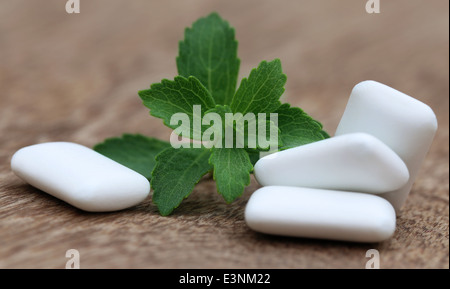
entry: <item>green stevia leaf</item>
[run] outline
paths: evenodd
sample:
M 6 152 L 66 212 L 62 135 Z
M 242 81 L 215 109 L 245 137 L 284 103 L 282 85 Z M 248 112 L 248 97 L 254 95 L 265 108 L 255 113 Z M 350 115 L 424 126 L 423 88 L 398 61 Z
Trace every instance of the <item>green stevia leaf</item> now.
M 190 137 L 197 139 L 201 138 L 201 125 L 197 131 L 193 125 L 194 113 L 194 105 L 200 105 L 200 115 L 197 117 L 203 117 L 204 112 L 215 107 L 215 103 L 210 94 L 197 78 L 191 76 L 188 78 L 177 76 L 173 81 L 165 79 L 160 83 L 151 84 L 151 89 L 139 91 L 139 95 L 142 100 L 144 105 L 150 109 L 150 115 L 163 119 L 164 124 L 170 128 L 175 129 L 181 125 L 177 122 L 171 123 L 172 116 L 177 113 L 184 113 L 190 120 L 189 124 Z
M 324 139 L 330 138 L 330 136 L 326 131 L 322 130 L 320 132 L 322 135 Z
M 176 134 L 196 140 L 201 140 L 204 134 L 215 142 L 204 142 L 202 148 L 173 148 L 169 143 L 138 135 L 126 134 L 119 138 L 108 139 L 94 147 L 95 150 L 140 173 L 150 179 L 153 190 L 153 202 L 157 205 L 161 215 L 169 215 L 192 191 L 194 187 L 206 173 L 213 171 L 213 175 L 218 191 L 229 204 L 241 195 L 250 181 L 250 175 L 262 152 L 275 148 L 282 150 L 321 140 L 329 137 L 320 123 L 309 116 L 302 110 L 280 102 L 286 80 L 279 58 L 269 62 L 263 60 L 257 68 L 252 70 L 248 78 L 244 78 L 236 92 L 240 61 L 237 56 L 237 44 L 234 29 L 215 12 L 206 17 L 198 19 L 190 28 L 185 29 L 185 39 L 179 43 L 179 54 L 176 60 L 180 76 L 151 85 L 150 89 L 139 91 L 139 95 L 152 116 L 162 119 L 165 125 L 173 129 Z M 275 125 L 279 139 L 270 138 L 270 127 Z M 265 121 L 259 128 L 257 122 L 260 113 L 266 113 Z M 266 141 L 257 138 L 263 128 L 266 132 Z M 233 114 L 232 122 L 226 120 L 226 113 Z M 278 120 L 276 125 L 275 120 L 270 118 L 271 113 L 277 114 Z M 232 132 L 232 143 L 228 140 L 227 129 Z M 207 118 L 205 122 L 205 114 L 217 113 Z M 253 146 L 252 138 L 256 140 L 256 147 Z M 216 147 L 219 140 L 223 147 Z M 256 130 L 247 130 L 254 127 L 256 121 Z M 197 142 L 193 142 L 193 146 L 197 145 L 202 146 Z M 221 126 L 214 125 L 220 121 Z M 249 121 L 252 115 L 256 118 Z
M 240 62 L 237 56 L 237 49 L 238 43 L 235 39 L 235 33 L 233 28 L 216 13 L 212 13 L 208 17 L 198 19 L 191 28 L 186 28 L 184 41 L 181 41 L 179 45 L 179 55 L 176 60 L 179 74 L 185 77 L 194 76 L 198 78 L 211 94 L 217 104 L 230 104 L 236 89 Z
M 246 186 L 250 184 L 250 173 L 253 169 L 253 167 L 247 152 L 243 149 L 213 148 L 211 156 L 209 160 L 210 164 L 214 166 L 214 178 L 218 191 L 228 203 L 232 202 L 242 194 Z
M 252 70 L 248 78 L 244 78 L 241 82 L 240 86 L 234 96 L 230 106 L 233 112 L 240 112 L 244 114 L 248 112 L 255 113 L 270 113 L 277 109 L 282 104 L 279 100 L 284 91 L 284 86 L 287 79 L 286 75 L 282 71 L 281 62 L 278 58 L 270 62 L 263 61 L 257 68 Z
M 234 113 L 228 105 L 216 105 L 215 107 L 207 111 L 206 112 L 206 113 L 213 112 L 217 113 L 222 116 L 224 116 L 226 112 L 227 113 Z
M 216 132 L 222 136 L 220 142 L 221 143 L 217 142 L 214 146 L 219 147 L 217 146 L 225 147 L 226 144 L 225 139 L 227 135 L 226 136 L 226 131 L 232 131 L 234 137 L 235 133 L 233 123 L 229 122 L 227 122 L 226 117 L 225 118 L 226 113 L 232 113 L 232 112 L 229 106 L 225 105 L 217 105 L 212 109 L 208 110 L 205 114 L 205 115 L 209 115 L 216 114 L 220 117 L 221 124 L 220 129 L 215 130 L 215 134 Z M 218 127 L 218 124 L 215 123 L 210 125 L 213 126 L 213 125 Z
M 329 136 L 326 132 L 322 130 L 322 125 L 317 121 L 312 118 L 302 110 L 296 107 L 290 107 L 290 104 L 285 103 L 278 108 L 274 113 L 278 113 L 278 126 L 281 132 L 281 137 L 283 144 L 280 148 L 282 150 L 322 140 L 328 138 Z
M 253 167 L 260 158 L 260 152 L 257 150 L 249 149 L 245 150 L 247 151 L 250 161 Z
M 209 163 L 210 151 L 202 148 L 181 148 L 177 149 L 169 148 L 157 155 L 156 160 L 156 165 L 152 173 L 151 185 L 154 191 L 153 196 L 153 201 L 157 206 L 162 216 L 168 216 L 192 191 L 194 187 L 204 175 L 210 171 L 212 167 Z
M 151 173 L 155 165 L 155 156 L 165 149 L 171 146 L 170 143 L 153 138 L 146 137 L 141 135 L 124 134 L 122 137 L 112 138 L 106 139 L 105 141 L 94 146 L 94 150 L 119 163 L 141 174 L 150 180 L 151 177 Z

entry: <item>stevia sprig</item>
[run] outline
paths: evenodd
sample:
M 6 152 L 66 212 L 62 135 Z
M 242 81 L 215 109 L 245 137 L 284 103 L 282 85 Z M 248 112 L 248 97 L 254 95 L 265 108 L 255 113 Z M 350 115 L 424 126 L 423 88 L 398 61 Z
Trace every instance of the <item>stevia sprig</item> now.
M 223 120 L 226 112 L 264 114 L 274 113 L 278 114 L 278 149 L 282 150 L 321 140 L 329 137 L 320 123 L 309 116 L 302 110 L 280 102 L 280 98 L 284 91 L 286 76 L 282 71 L 281 61 L 277 59 L 269 62 L 263 60 L 258 67 L 252 70 L 248 78 L 244 78 L 236 90 L 240 61 L 237 55 L 238 44 L 235 38 L 234 29 L 216 13 L 197 20 L 192 27 L 186 29 L 184 40 L 179 43 L 179 54 L 176 60 L 179 75 L 172 80 L 165 80 L 151 85 L 150 89 L 139 91 L 139 95 L 152 116 L 162 119 L 164 124 L 177 132 L 182 125 L 169 122 L 175 113 L 184 113 L 192 124 L 194 120 L 193 107 L 200 104 L 200 118 L 208 112 L 216 112 Z M 218 191 L 229 204 L 242 195 L 245 188 L 250 182 L 250 175 L 261 151 L 266 151 L 268 147 L 249 148 L 247 141 L 249 135 L 244 135 L 245 143 L 243 147 L 224 148 L 173 148 L 166 142 L 138 135 L 125 135 L 121 138 L 108 139 L 93 148 L 99 152 L 135 170 L 150 179 L 153 190 L 153 200 L 162 215 L 169 215 L 191 193 L 195 186 L 206 173 L 212 172 Z M 188 125 L 189 138 L 200 140 L 199 136 L 209 127 Z M 239 131 L 234 127 L 236 133 L 246 134 L 246 130 Z

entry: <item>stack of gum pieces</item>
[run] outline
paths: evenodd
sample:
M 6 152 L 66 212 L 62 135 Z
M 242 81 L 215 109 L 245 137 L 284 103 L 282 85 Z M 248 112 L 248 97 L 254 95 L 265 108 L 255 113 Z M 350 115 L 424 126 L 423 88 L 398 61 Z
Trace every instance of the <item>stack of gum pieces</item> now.
M 300 237 L 329 239 L 359 242 L 380 242 L 388 239 L 394 234 L 396 225 L 396 213 L 399 213 L 407 198 L 437 130 L 437 119 L 431 108 L 425 104 L 401 92 L 375 81 L 365 81 L 355 86 L 334 137 L 317 142 L 275 153 L 262 158 L 256 164 L 254 170 L 256 179 L 264 187 L 252 193 L 245 210 L 245 221 L 251 229 L 264 233 Z

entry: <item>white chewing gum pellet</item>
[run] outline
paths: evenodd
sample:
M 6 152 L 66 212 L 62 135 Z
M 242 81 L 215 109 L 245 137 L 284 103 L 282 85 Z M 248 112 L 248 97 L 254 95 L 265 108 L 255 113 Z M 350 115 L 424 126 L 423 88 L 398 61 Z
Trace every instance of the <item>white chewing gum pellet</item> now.
M 358 132 L 364 132 L 373 135 L 389 146 L 405 163 L 409 170 L 410 178 L 407 184 L 400 189 L 381 195 L 390 201 L 398 213 L 405 202 L 425 157 L 430 147 L 437 129 L 437 119 L 431 108 L 425 104 L 401 92 L 375 81 L 365 81 L 355 86 L 352 92 L 345 111 L 336 131 L 336 135 L 340 135 Z
M 26 147 L 19 150 L 12 156 L 11 167 L 15 174 L 31 185 L 82 210 L 93 212 L 101 212 L 121 210 L 135 205 L 143 201 L 148 195 L 150 191 L 150 186 L 148 181 L 145 177 L 130 169 L 86 147 L 77 144 L 65 142 L 52 142 L 39 144 Z
M 360 193 L 293 187 L 269 186 L 256 190 L 250 198 L 245 208 L 245 219 L 248 226 L 252 229 L 259 232 L 278 235 L 360 242 L 379 242 L 389 239 L 395 231 L 396 223 L 395 211 L 388 201 L 376 195 Z
M 255 164 L 254 171 L 257 181 L 264 186 L 291 186 L 350 191 L 379 194 L 398 189 L 408 183 L 409 175 L 407 167 L 397 154 L 386 145 L 371 135 L 363 133 L 354 133 L 331 138 L 286 150 L 275 153 L 262 158 Z

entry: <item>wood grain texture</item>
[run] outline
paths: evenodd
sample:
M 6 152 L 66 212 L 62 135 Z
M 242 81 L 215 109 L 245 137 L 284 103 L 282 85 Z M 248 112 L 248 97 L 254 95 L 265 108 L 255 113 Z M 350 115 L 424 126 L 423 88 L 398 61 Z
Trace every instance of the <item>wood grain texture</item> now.
M 356 0 L 336 1 L 261 0 L 231 1 L 201 0 L 179 1 L 173 0 L 159 1 L 81 0 L 81 13 L 76 15 L 65 14 L 64 1 L 53 0 L 39 1 L 14 0 L 0 2 L 0 268 L 65 268 L 65 251 L 72 248 L 81 251 L 81 268 L 364 268 L 366 262 L 365 251 L 374 248 L 380 250 L 381 268 L 449 268 L 449 61 L 448 0 L 413 0 L 381 1 L 382 14 L 370 15 L 365 12 L 365 1 Z M 250 194 L 259 187 L 254 179 L 239 200 L 228 206 L 216 192 L 214 182 L 206 178 L 170 217 L 160 217 L 150 198 L 134 208 L 114 213 L 84 213 L 24 183 L 10 171 L 10 158 L 20 147 L 47 141 L 73 141 L 90 147 L 106 138 L 127 133 L 138 133 L 168 139 L 170 131 L 157 119 L 149 117 L 136 92 L 163 78 L 173 78 L 176 74 L 175 58 L 184 27 L 212 11 L 217 11 L 235 27 L 241 61 L 241 78 L 261 61 L 280 58 L 288 78 L 284 99 L 304 109 L 315 118 L 322 121 L 326 130 L 333 134 L 342 115 L 352 87 L 360 81 L 373 79 L 394 87 L 430 105 L 437 115 L 440 127 L 433 144 L 398 222 L 397 231 L 391 240 L 377 244 L 361 244 L 263 235 L 249 230 L 243 219 L 243 211 Z

